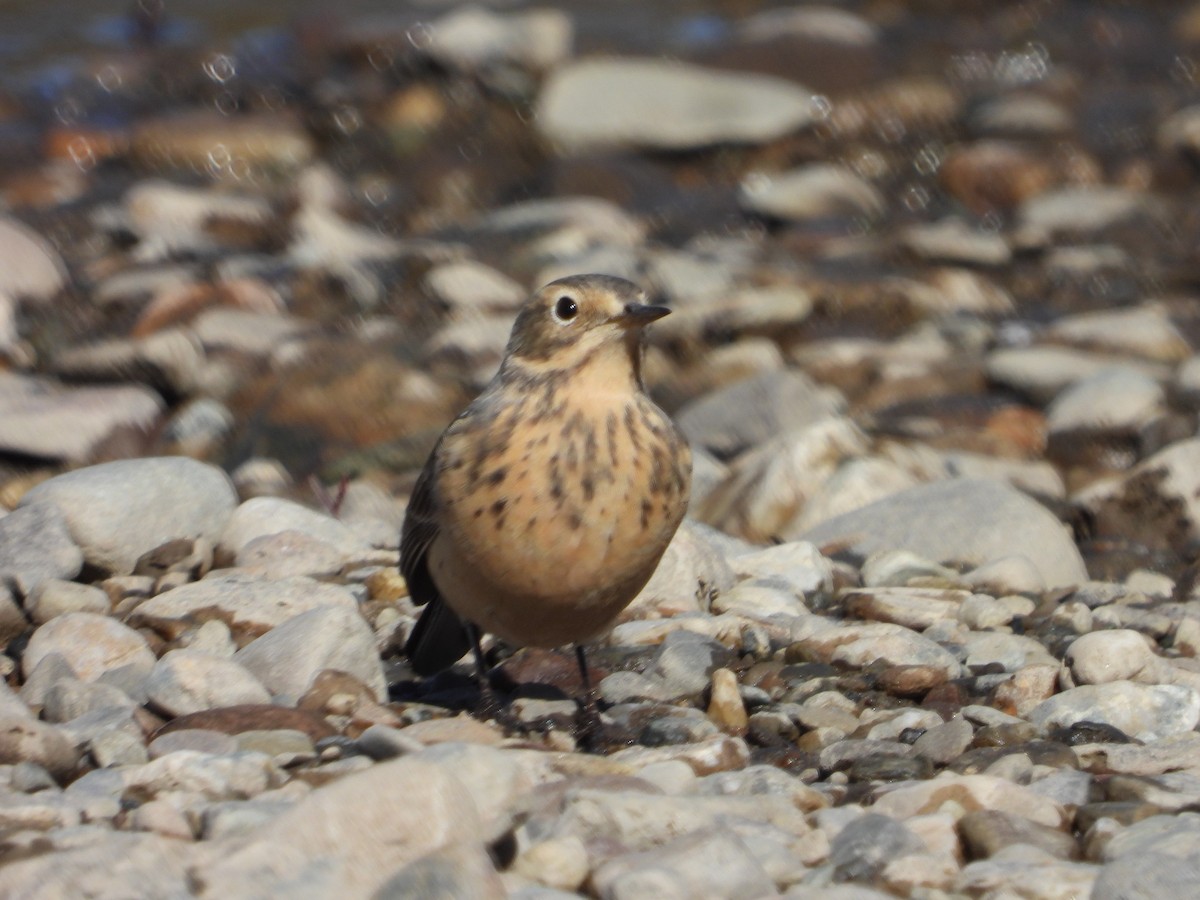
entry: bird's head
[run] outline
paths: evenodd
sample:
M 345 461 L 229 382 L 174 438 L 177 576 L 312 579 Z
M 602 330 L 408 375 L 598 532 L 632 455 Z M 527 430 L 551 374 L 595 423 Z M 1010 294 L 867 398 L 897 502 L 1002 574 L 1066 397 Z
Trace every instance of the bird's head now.
M 537 368 L 572 368 L 601 351 L 627 349 L 636 356 L 641 344 L 644 326 L 668 314 L 669 308 L 646 304 L 646 293 L 639 287 L 628 280 L 606 275 L 589 274 L 571 276 L 553 281 L 534 293 L 517 316 L 506 351 L 508 357 Z

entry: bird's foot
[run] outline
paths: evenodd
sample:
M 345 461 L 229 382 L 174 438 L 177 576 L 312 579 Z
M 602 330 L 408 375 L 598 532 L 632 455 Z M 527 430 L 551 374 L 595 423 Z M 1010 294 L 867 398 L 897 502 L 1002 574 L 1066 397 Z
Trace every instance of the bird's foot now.
M 528 729 L 503 701 L 490 684 L 484 682 L 481 686 L 480 698 L 475 711 L 476 717 L 483 721 L 492 721 L 508 734 L 524 735 Z
M 595 754 L 602 754 L 625 748 L 636 742 L 634 736 L 622 726 L 602 720 L 595 692 L 589 692 L 578 701 L 579 707 L 576 716 L 575 738 L 579 747 L 585 752 Z

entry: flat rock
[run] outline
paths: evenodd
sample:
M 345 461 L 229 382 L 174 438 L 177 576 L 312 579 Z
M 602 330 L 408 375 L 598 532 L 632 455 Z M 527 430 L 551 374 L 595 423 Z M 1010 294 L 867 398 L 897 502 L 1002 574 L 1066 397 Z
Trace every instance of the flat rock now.
M 902 820 L 943 809 L 953 810 L 956 815 L 979 810 L 997 810 L 1013 813 L 1036 823 L 1052 828 L 1061 828 L 1066 821 L 1064 810 L 1057 804 L 1005 779 L 984 775 L 943 775 L 925 782 L 903 783 L 883 789 L 872 808 L 876 811 Z
M 208 171 L 216 163 L 231 169 L 237 167 L 274 173 L 295 171 L 309 161 L 315 152 L 314 142 L 293 117 L 280 113 L 256 113 L 231 116 L 208 110 L 180 112 L 140 122 L 135 128 L 132 137 L 132 152 L 138 163 L 153 169 L 175 169 Z
M 1048 331 L 1048 337 L 1056 341 L 1083 349 L 1121 354 L 1151 362 L 1174 363 L 1183 361 L 1191 355 L 1192 349 L 1188 341 L 1171 320 L 1165 309 L 1154 303 L 1133 308 L 1106 310 L 1080 313 L 1057 320 Z
M 514 312 L 525 299 L 527 292 L 521 285 L 500 271 L 475 260 L 460 260 L 436 266 L 427 273 L 422 283 L 423 290 L 434 299 L 445 304 L 457 313 L 502 312 Z
M 155 657 L 142 635 L 114 619 L 92 613 L 76 612 L 59 616 L 36 629 L 30 638 L 22 659 L 23 671 L 27 678 L 43 659 L 55 653 L 63 657 L 82 681 L 93 681 L 120 670 L 147 675 L 155 663 Z
M 138 605 L 132 613 L 132 621 L 150 626 L 162 632 L 173 635 L 194 624 L 211 619 L 221 620 L 238 633 L 257 636 L 298 615 L 315 609 L 336 607 L 351 610 L 358 608 L 355 597 L 348 588 L 299 576 L 270 579 L 238 570 L 217 571 L 198 582 L 186 584 L 160 594 Z
M 549 9 L 533 9 L 499 14 L 478 6 L 465 6 L 449 12 L 432 23 L 427 42 L 422 43 L 420 49 L 432 59 L 445 66 L 467 72 L 477 72 L 498 66 L 513 65 L 543 71 L 561 62 L 569 56 L 573 37 L 572 20 L 564 11 Z
M 551 140 L 571 148 L 621 145 L 677 150 L 703 147 L 721 143 L 758 143 L 772 140 L 807 126 L 814 118 L 810 93 L 795 83 L 764 76 L 713 71 L 690 65 L 650 59 L 612 59 L 588 59 L 564 65 L 551 75 L 538 98 L 536 119 L 544 135 Z
M 165 405 L 156 393 L 138 385 L 64 387 L 50 380 L 0 372 L 0 449 L 10 453 L 74 463 L 87 462 L 107 441 L 126 435 L 145 436 L 162 415 Z
M 189 396 L 200 387 L 206 363 L 204 351 L 195 335 L 186 329 L 171 328 L 143 337 L 116 337 L 67 348 L 55 354 L 49 362 L 49 370 L 65 378 L 82 381 L 116 381 L 129 380 L 143 383 L 166 395 Z
M 1022 226 L 1036 228 L 1051 234 L 1074 234 L 1098 232 L 1115 225 L 1124 224 L 1156 211 L 1156 202 L 1144 192 L 1122 187 L 1095 185 L 1058 188 L 1036 196 L 1023 203 L 1019 211 L 1019 221 Z
M 19 299 L 25 298 L 34 301 L 45 301 L 56 295 L 66 282 L 66 268 L 61 257 L 51 244 L 30 228 L 17 220 L 4 215 L 0 221 L 0 294 Z
M 191 322 L 191 331 L 205 351 L 232 351 L 255 357 L 268 358 L 288 342 L 300 338 L 313 331 L 313 326 L 302 319 L 281 313 L 224 307 L 215 307 L 204 311 Z
M 59 475 L 28 490 L 18 508 L 45 501 L 54 504 L 63 515 L 73 540 L 79 545 L 89 563 L 115 574 L 129 574 L 143 554 L 172 540 L 204 538 L 215 541 L 236 506 L 236 495 L 229 477 L 219 468 L 184 457 L 159 457 L 116 461 L 88 467 Z
M 1047 509 L 1004 483 L 980 479 L 953 479 L 924 485 L 897 494 L 825 522 L 808 531 L 802 538 L 819 545 L 832 544 L 861 559 L 879 550 L 904 549 L 940 562 L 981 565 L 993 560 L 1018 554 L 1027 557 L 1037 568 L 1048 587 L 1077 585 L 1087 580 L 1082 558 L 1067 529 Z
M 988 354 L 985 363 L 986 374 L 992 381 L 1015 390 L 1039 404 L 1048 404 L 1066 388 L 1075 383 L 1117 365 L 1137 365 L 1132 361 L 1124 360 L 1119 356 L 1071 347 L 1047 345 L 1028 347 L 1010 347 L 998 349 Z M 1149 374 L 1156 374 L 1155 370 L 1148 366 L 1139 370 Z
M 740 204 L 749 211 L 769 218 L 796 221 L 848 218 L 870 222 L 883 216 L 888 208 L 881 192 L 869 182 L 845 168 L 830 164 L 816 163 L 778 174 L 752 173 L 742 182 L 739 193 Z

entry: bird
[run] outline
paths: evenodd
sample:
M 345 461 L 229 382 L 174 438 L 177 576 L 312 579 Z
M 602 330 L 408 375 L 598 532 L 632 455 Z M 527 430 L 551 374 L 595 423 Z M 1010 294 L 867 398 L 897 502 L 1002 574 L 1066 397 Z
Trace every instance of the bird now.
M 424 607 L 404 647 L 414 673 L 425 677 L 452 666 L 473 649 L 482 691 L 489 691 L 479 632 L 491 633 L 509 645 L 555 648 L 573 644 L 592 714 L 596 706 L 583 647 L 608 629 L 649 580 L 686 513 L 691 483 L 691 452 L 683 433 L 646 393 L 642 373 L 646 326 L 670 313 L 669 307 L 648 304 L 645 291 L 630 281 L 609 275 L 585 274 L 556 279 L 535 292 L 519 309 L 498 371 L 484 389 L 442 433 L 414 485 L 401 531 L 400 567 L 414 605 Z

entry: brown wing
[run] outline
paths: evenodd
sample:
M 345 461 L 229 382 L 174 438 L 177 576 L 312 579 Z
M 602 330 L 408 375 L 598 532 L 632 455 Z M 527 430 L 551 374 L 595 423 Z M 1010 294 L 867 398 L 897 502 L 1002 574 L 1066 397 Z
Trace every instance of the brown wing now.
M 400 548 L 400 569 L 406 580 L 413 603 L 425 607 L 406 643 L 405 650 L 415 672 L 421 675 L 431 675 L 452 665 L 470 650 L 471 642 L 463 624 L 443 600 L 429 572 L 427 558 L 429 548 L 438 535 L 436 485 L 439 443 L 431 454 L 414 487 L 403 524 Z

